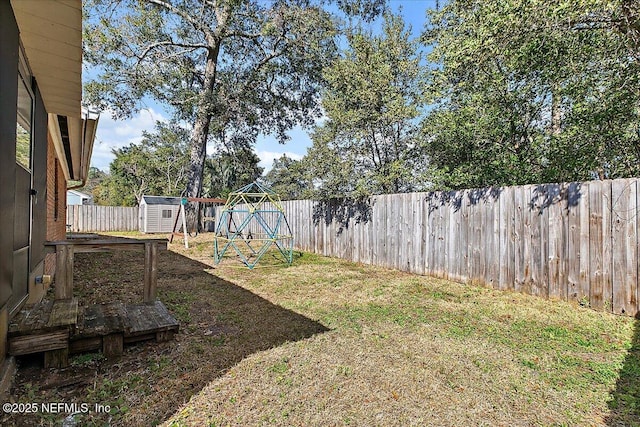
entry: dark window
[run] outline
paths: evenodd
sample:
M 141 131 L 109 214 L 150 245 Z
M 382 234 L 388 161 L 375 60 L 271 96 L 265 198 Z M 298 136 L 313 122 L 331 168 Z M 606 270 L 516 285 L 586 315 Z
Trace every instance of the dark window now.
M 172 218 L 172 210 L 162 210 L 162 218 Z
M 31 79 L 22 63 L 22 55 L 20 55 L 19 73 L 17 82 L 18 88 L 17 113 L 16 146 L 16 162 L 27 170 L 31 170 L 31 126 L 33 107 L 33 97 L 31 92 L 30 83 Z

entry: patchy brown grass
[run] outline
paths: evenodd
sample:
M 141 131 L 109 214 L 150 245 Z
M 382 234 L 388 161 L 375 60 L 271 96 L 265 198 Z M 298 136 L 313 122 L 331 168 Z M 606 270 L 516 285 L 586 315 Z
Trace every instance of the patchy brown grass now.
M 185 250 L 180 239 L 161 255 L 159 267 L 159 297 L 183 324 L 175 341 L 161 344 L 147 343 L 127 348 L 123 359 L 111 364 L 95 356 L 77 356 L 72 367 L 62 371 L 22 367 L 12 398 L 17 401 L 95 402 L 112 405 L 112 414 L 88 414 L 81 425 L 151 425 L 162 422 L 170 426 L 253 425 L 638 425 L 640 401 L 634 381 L 638 365 L 633 320 L 518 294 L 495 291 L 297 252 L 293 266 L 260 264 L 252 272 L 230 259 L 215 267 L 211 255 L 211 236 L 202 235 L 190 240 L 191 248 Z M 141 299 L 142 266 L 137 253 L 77 255 L 77 293 L 84 303 L 115 300 L 134 301 Z M 25 416 L 0 419 L 2 424 L 31 425 L 57 420 L 62 416 Z

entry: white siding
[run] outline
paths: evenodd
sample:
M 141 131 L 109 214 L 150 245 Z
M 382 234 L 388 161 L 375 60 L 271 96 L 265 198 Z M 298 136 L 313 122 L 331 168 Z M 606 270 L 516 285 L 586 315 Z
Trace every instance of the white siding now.
M 172 232 L 176 216 L 179 215 L 180 206 L 174 205 L 146 205 L 143 215 L 144 215 L 144 228 L 143 232 L 150 233 L 168 233 Z M 163 211 L 171 211 L 171 218 L 163 218 Z

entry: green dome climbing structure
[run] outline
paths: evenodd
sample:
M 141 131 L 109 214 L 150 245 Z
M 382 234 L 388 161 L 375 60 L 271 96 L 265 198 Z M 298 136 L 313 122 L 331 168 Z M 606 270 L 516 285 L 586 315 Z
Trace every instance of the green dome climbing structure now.
M 230 193 L 221 213 L 215 232 L 214 243 L 214 257 L 216 264 L 220 262 L 224 256 L 234 252 L 248 268 L 253 269 L 263 256 L 268 253 L 277 257 L 281 256 L 284 262 L 291 264 L 292 260 L 294 239 L 283 209 L 279 195 L 266 186 L 254 182 Z M 272 252 L 268 249 L 277 249 Z

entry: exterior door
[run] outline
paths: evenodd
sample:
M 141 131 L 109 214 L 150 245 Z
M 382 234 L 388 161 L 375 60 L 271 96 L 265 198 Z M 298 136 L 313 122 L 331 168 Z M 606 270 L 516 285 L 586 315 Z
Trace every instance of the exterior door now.
M 8 306 L 11 313 L 19 307 L 28 294 L 29 264 L 31 211 L 30 206 L 31 173 L 16 163 L 15 215 L 14 224 L 14 239 L 13 266 L 14 270 L 13 277 L 12 295 Z
M 29 265 L 31 234 L 31 199 L 32 177 L 32 144 L 33 95 L 30 76 L 26 73 L 26 67 L 21 61 L 18 78 L 16 150 L 16 160 L 15 203 L 13 259 L 13 273 L 12 294 L 8 303 L 9 313 L 13 312 L 21 306 L 28 296 Z

